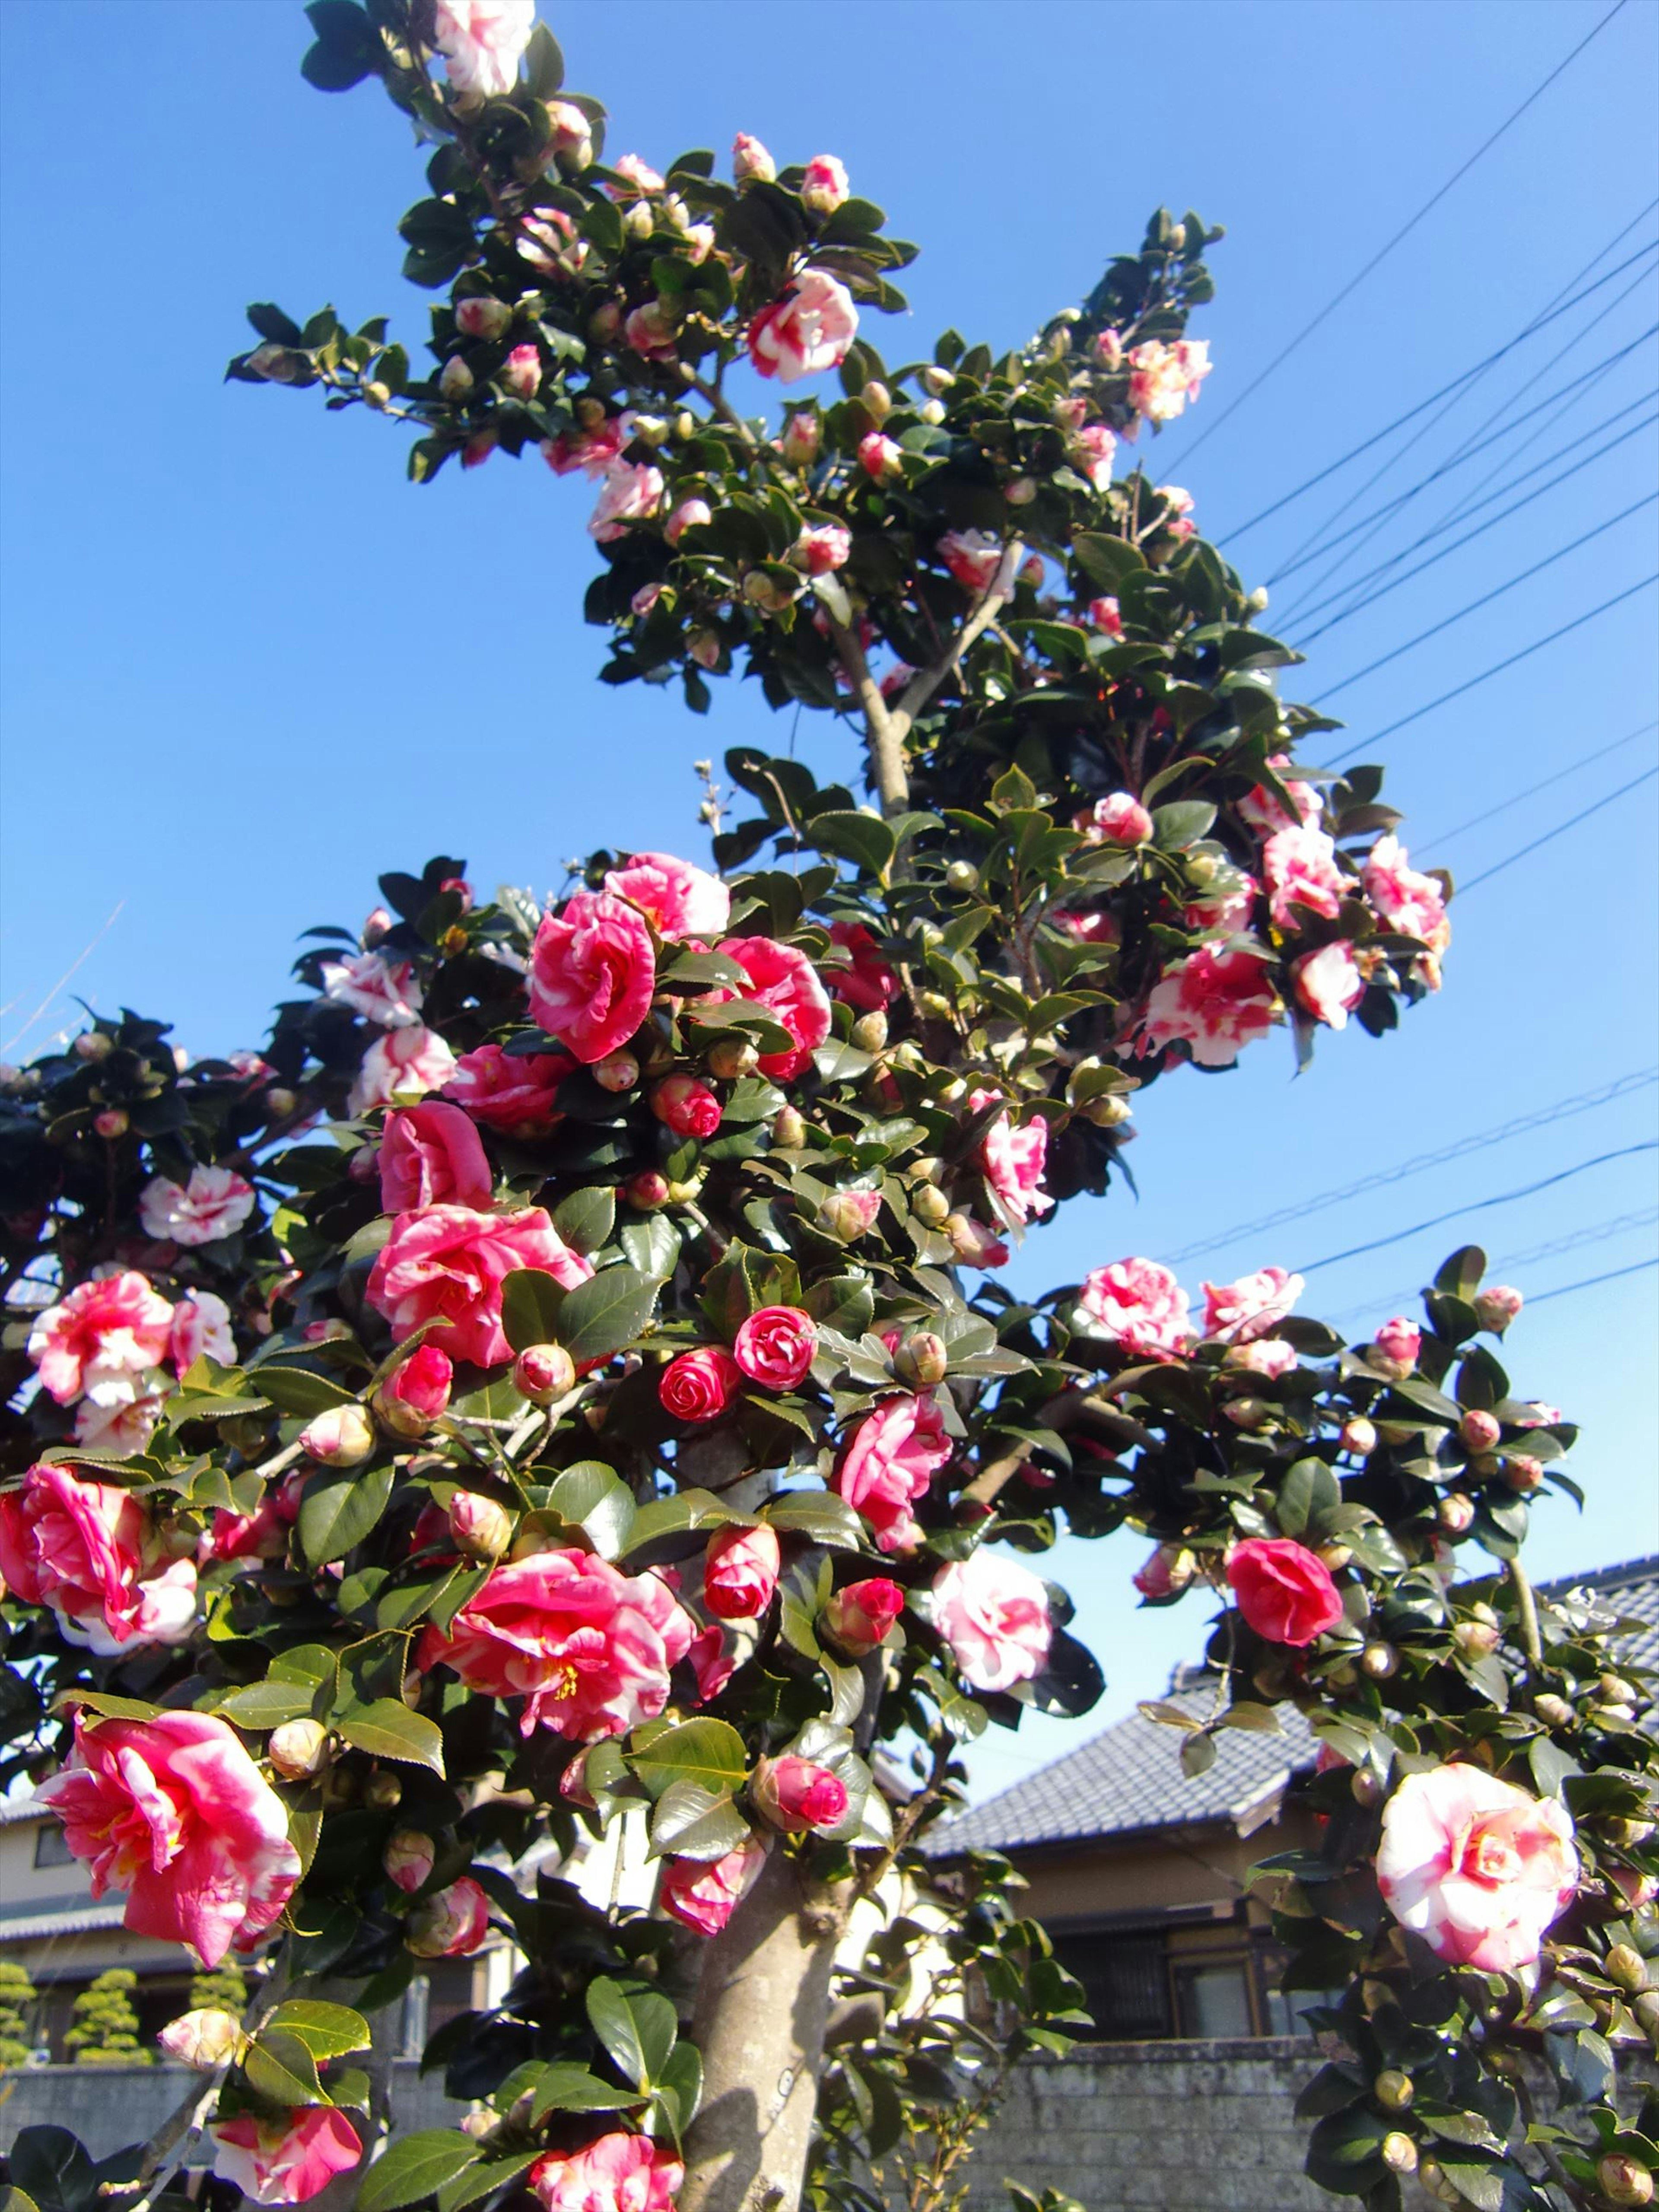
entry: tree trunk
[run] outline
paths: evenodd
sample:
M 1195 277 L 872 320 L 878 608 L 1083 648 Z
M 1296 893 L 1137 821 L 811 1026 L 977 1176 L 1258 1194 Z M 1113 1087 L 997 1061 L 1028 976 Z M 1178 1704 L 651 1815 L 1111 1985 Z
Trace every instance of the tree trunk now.
M 813 1882 L 800 1859 L 775 1843 L 753 1888 L 705 1952 L 692 2033 L 705 2062 L 704 2100 L 686 2139 L 686 2179 L 678 2197 L 678 2212 L 793 2212 L 799 2203 L 815 2111 L 835 1954 L 845 1919 L 845 1889 Z

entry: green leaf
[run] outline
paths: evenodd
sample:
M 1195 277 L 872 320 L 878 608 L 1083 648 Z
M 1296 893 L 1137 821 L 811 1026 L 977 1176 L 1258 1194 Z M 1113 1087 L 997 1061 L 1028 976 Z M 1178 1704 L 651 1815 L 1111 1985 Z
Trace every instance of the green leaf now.
M 842 1548 L 857 1548 L 862 1539 L 862 1523 L 855 1510 L 842 1498 L 829 1492 L 804 1491 L 773 1498 L 761 1510 L 761 1517 L 779 1531 L 802 1534 L 817 1544 Z
M 314 1686 L 296 1684 L 270 1679 L 246 1685 L 222 1696 L 216 1694 L 214 1702 L 206 1708 L 247 1730 L 265 1730 L 310 1714 L 314 1698 Z
M 307 1481 L 298 1516 L 298 1529 L 301 1548 L 307 1565 L 317 1569 L 343 1557 L 373 1530 L 384 1513 L 392 1492 L 394 1469 L 388 1462 L 379 1467 L 322 1473 Z
M 750 1826 L 727 1794 L 712 1792 L 694 1780 L 674 1781 L 659 1796 L 650 1822 L 650 1856 L 667 1854 L 712 1862 L 740 1847 L 750 1833 Z
M 694 1488 L 641 1505 L 636 1512 L 629 1540 L 628 1553 L 630 1556 L 660 1538 L 743 1518 L 708 1491 Z
M 553 1483 L 548 1495 L 547 1508 L 586 1532 L 600 1557 L 614 1560 L 626 1547 L 636 1515 L 633 1494 L 610 1468 L 596 1462 L 581 1462 L 562 1472 Z
M 283 1413 L 309 1419 L 325 1410 L 356 1401 L 355 1394 L 332 1379 L 313 1370 L 270 1360 L 252 1371 L 248 1381 Z
M 1153 809 L 1153 843 L 1159 851 L 1183 850 L 1207 835 L 1216 818 L 1216 807 L 1202 801 L 1189 800 L 1175 802 Z
M 586 2008 L 591 2026 L 621 2071 L 641 2089 L 649 2089 L 677 2039 L 674 2009 L 667 1999 L 653 1993 L 626 1994 L 615 1980 L 601 1976 L 590 1984 L 586 1994 Z
M 700 1717 L 663 1729 L 627 1755 L 628 1765 L 653 1797 L 660 1797 L 674 1783 L 692 1782 L 715 1796 L 740 1789 L 748 1778 L 748 1763 L 742 1737 L 728 1723 L 712 1717 Z
M 872 875 L 883 879 L 897 850 L 897 839 L 891 827 L 882 818 L 856 811 L 830 811 L 815 816 L 807 826 L 807 834 L 819 850 L 851 860 Z
M 276 2028 L 301 2041 L 316 2059 L 325 2059 L 368 2047 L 371 2039 L 368 2023 L 360 2014 L 346 2007 L 313 2000 L 291 2000 L 276 2006 L 262 2033 Z
M 508 2184 L 525 2172 L 544 2153 L 538 2148 L 500 2158 L 483 2160 L 470 2169 L 465 2169 L 441 2186 L 437 2192 L 437 2212 L 462 2212 L 462 2209 Z
M 445 1773 L 441 1732 L 434 1722 L 410 1710 L 395 1698 L 378 1698 L 333 1717 L 331 1723 L 351 1746 L 374 1757 L 420 1765 L 441 1777 Z
M 632 1266 L 620 1265 L 604 1270 L 566 1295 L 559 1313 L 556 1337 L 579 1364 L 603 1359 L 640 1336 L 652 1317 L 660 1284 Z
M 1274 1507 L 1274 1516 L 1283 1534 L 1292 1538 L 1302 1538 L 1320 1516 L 1340 1504 L 1340 1489 L 1333 1473 L 1322 1461 L 1310 1457 L 1297 1461 L 1283 1480 Z
M 482 2146 L 458 2130 L 432 2129 L 393 2140 L 382 2158 L 368 2169 L 356 2198 L 356 2212 L 397 2212 L 423 2200 L 483 2157 Z
M 269 2027 L 262 2030 L 246 2053 L 242 2064 L 250 2083 L 261 2095 L 289 2107 L 330 2102 L 319 2081 L 315 2058 L 306 2041 Z
M 1130 576 L 1146 570 L 1147 565 L 1139 549 L 1124 539 L 1094 532 L 1079 532 L 1073 543 L 1073 556 L 1090 580 L 1109 593 L 1115 593 Z
M 611 2111 L 623 2109 L 633 2100 L 627 2094 L 602 2081 L 587 2068 L 570 2062 L 550 2062 L 537 2083 L 531 2124 L 535 2124 L 550 2111 Z
M 505 1276 L 502 1292 L 502 1328 L 514 1352 L 532 1346 L 557 1340 L 558 1318 L 568 1293 L 545 1270 L 514 1269 Z
M 556 97 L 564 82 L 564 60 L 558 43 L 544 23 L 538 21 L 532 29 L 525 53 L 525 70 L 529 88 L 537 99 L 548 102 Z
M 611 1238 L 615 1221 L 616 1194 L 609 1186 L 588 1187 L 574 1192 L 555 1208 L 552 1218 L 555 1228 L 566 1244 L 583 1257 L 600 1249 Z

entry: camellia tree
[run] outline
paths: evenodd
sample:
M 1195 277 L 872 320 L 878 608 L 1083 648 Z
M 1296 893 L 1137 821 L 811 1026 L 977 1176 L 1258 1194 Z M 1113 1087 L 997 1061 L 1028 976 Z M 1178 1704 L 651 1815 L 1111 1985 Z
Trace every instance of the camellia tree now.
M 1387 1029 L 1440 979 L 1449 883 L 1412 869 L 1371 769 L 1321 775 L 1297 753 L 1327 724 L 1274 691 L 1293 654 L 1255 626 L 1262 605 L 1197 532 L 1188 494 L 1118 460 L 1200 396 L 1208 228 L 1161 215 L 1088 297 L 1010 354 L 946 333 L 927 360 L 888 368 L 869 336 L 910 255 L 830 155 L 787 167 L 743 136 L 726 182 L 710 155 L 607 160 L 601 107 L 564 90 L 556 42 L 519 0 L 314 0 L 307 76 L 329 91 L 375 77 L 433 148 L 404 267 L 435 296 L 428 365 L 369 324 L 259 308 L 236 378 L 307 388 L 412 425 L 411 473 L 521 458 L 596 486 L 589 618 L 612 634 L 605 681 L 678 684 L 694 711 L 729 671 L 850 731 L 846 784 L 746 748 L 706 780 L 715 868 L 621 845 L 553 901 L 476 897 L 456 858 L 392 875 L 362 932 L 322 927 L 260 1052 L 191 1064 L 158 1023 L 124 1012 L 5 1080 L 0 1155 L 9 1364 L 0 1545 L 8 1640 L 4 1777 L 32 1778 L 134 1930 L 267 1964 L 246 2014 L 198 2005 L 164 2037 L 203 2080 L 155 2140 L 104 2165 L 26 2134 L 11 2172 L 46 2212 L 180 2206 L 177 2172 L 205 2128 L 219 2175 L 265 2204 L 330 2196 L 373 2212 L 539 2199 L 549 2212 L 868 2208 L 939 2203 L 1013 2057 L 1063 2045 L 1085 2019 L 1002 1862 L 950 1849 L 963 1744 L 1026 1710 L 1082 1714 L 1102 1682 L 1041 1562 L 1058 1539 L 1141 1531 L 1145 1602 L 1216 1594 L 1210 1717 L 1171 1712 L 1186 1771 L 1293 1705 L 1319 1741 L 1321 1844 L 1262 1869 L 1293 1987 L 1346 1992 L 1315 2017 L 1333 2054 L 1306 2096 L 1315 2179 L 1383 2209 L 1413 2172 L 1437 2198 L 1491 2208 L 1647 2203 L 1659 2148 L 1615 2100 L 1615 2054 L 1658 2036 L 1652 1745 L 1604 1606 L 1535 1595 L 1519 1559 L 1531 1504 L 1576 1436 L 1559 1411 L 1513 1392 L 1496 1346 L 1522 1303 L 1459 1252 L 1425 1301 L 1357 1346 L 1294 1310 L 1302 1285 L 1274 1265 L 1190 1297 L 1153 1259 L 1122 1257 L 1039 1299 L 1010 1296 L 995 1271 L 1058 1204 L 1112 1182 L 1139 1092 L 1178 1068 L 1218 1072 L 1274 1030 Z M 423 1960 L 469 1955 L 497 1928 L 526 1960 L 500 2005 L 440 2029 L 427 2057 L 477 2109 L 463 2129 L 386 2134 L 392 2008 Z M 659 1873 L 652 1911 L 592 1904 L 554 1868 L 624 1822 Z M 747 416 L 732 392 L 749 368 L 789 392 L 781 421 Z

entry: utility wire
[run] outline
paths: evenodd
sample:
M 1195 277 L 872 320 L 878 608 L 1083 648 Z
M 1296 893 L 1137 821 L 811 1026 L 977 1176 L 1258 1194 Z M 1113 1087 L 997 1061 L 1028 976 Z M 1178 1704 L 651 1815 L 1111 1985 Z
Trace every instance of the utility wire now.
M 1659 1267 L 1659 1255 L 1638 1262 L 1534 1295 L 1528 1302 L 1534 1305 Z
M 1659 720 L 1651 720 L 1595 751 L 1575 758 L 1568 765 L 1447 831 L 1421 840 L 1421 844 L 1437 853 L 1467 831 L 1498 817 L 1516 805 L 1659 728 Z
M 1564 823 L 1559 823 L 1483 871 L 1462 887 L 1460 896 L 1467 896 L 1472 890 L 1577 825 L 1659 775 L 1659 764 L 1655 765 L 1617 790 L 1607 794 Z
M 1630 1072 L 1595 1089 L 1571 1096 L 1429 1152 L 1413 1156 L 1389 1169 L 1367 1174 L 1363 1179 L 1285 1206 L 1187 1245 L 1170 1255 L 1169 1264 L 1178 1265 L 1199 1255 L 1255 1237 L 1498 1144 L 1613 1102 L 1659 1082 L 1659 1065 Z
M 1182 452 L 1182 463 L 1244 404 L 1310 337 L 1313 335 L 1550 88 L 1620 12 L 1626 0 L 1614 0 L 1614 5 L 1382 247 L 1364 264 Z
M 1606 532 L 1659 499 L 1659 490 L 1655 490 L 1609 517 L 1602 518 L 1590 529 L 1401 644 L 1368 664 L 1316 697 L 1311 703 L 1316 707 L 1443 632 Z
M 1630 598 L 1659 582 L 1659 570 L 1551 632 L 1508 656 L 1493 665 L 1356 743 L 1340 756 L 1321 765 L 1325 770 L 1339 768 L 1370 745 L 1376 744 L 1593 621 Z
M 1486 1273 L 1503 1280 L 1512 1280 L 1516 1273 L 1531 1265 L 1632 1231 L 1652 1226 L 1659 1218 L 1659 1206 L 1614 1216 L 1523 1251 L 1506 1255 L 1488 1263 Z M 1334 1325 L 1342 1324 L 1382 1310 L 1395 1309 L 1423 1291 L 1421 1284 L 1408 1284 L 1381 1296 L 1370 1296 L 1335 1314 L 1325 1317 Z M 1528 1293 L 1528 1303 L 1536 1302 Z

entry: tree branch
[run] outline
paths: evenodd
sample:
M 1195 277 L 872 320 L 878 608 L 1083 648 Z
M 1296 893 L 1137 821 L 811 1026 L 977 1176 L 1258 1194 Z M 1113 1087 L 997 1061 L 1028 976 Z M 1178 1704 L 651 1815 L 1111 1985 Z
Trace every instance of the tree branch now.
M 890 816 L 903 811 L 908 803 L 909 787 L 902 742 L 909 726 L 909 717 L 902 711 L 890 710 L 874 678 L 855 632 L 827 615 L 832 641 L 866 718 L 867 745 L 884 815 Z
M 898 710 L 902 737 L 983 632 L 992 624 L 1012 595 L 1016 577 L 1025 551 L 1023 542 L 1016 538 L 1009 544 L 987 592 L 944 655 L 927 669 L 918 672 L 902 694 Z

